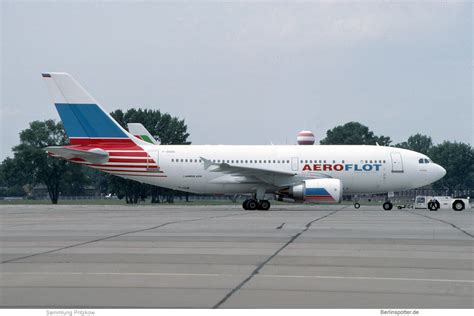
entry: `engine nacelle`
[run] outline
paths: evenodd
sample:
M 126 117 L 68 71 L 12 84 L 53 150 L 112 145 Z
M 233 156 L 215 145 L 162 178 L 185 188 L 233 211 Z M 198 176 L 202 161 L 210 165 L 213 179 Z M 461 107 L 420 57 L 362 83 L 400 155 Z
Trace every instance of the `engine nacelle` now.
M 335 203 L 341 203 L 343 191 L 341 181 L 338 179 L 309 179 L 311 180 L 306 180 L 299 184 L 290 187 L 286 190 L 279 192 L 285 197 L 293 199 L 297 202 L 320 203 L 328 204 Z

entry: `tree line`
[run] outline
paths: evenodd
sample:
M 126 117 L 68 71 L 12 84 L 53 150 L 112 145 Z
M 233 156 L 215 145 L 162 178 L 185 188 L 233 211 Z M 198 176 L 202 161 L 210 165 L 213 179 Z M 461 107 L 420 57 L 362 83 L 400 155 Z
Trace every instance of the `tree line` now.
M 60 196 L 77 195 L 84 194 L 86 186 L 92 186 L 102 195 L 111 193 L 129 203 L 136 203 L 149 197 L 153 203 L 172 202 L 178 191 L 144 184 L 114 176 L 59 159 L 52 158 L 45 153 L 44 148 L 48 146 L 69 144 L 62 123 L 52 120 L 30 122 L 28 128 L 20 132 L 20 144 L 12 148 L 13 158 L 7 157 L 0 165 L 0 196 L 29 196 L 36 185 L 41 184 L 46 186 L 50 198 L 53 204 L 57 204 Z M 427 155 L 435 162 L 443 166 L 447 171 L 447 176 L 433 184 L 431 188 L 448 192 L 460 189 L 474 189 L 474 150 L 470 144 L 447 141 L 434 145 L 430 136 L 415 134 L 403 142 L 393 145 L 397 147 L 410 149 Z M 159 138 L 162 144 L 190 144 L 188 131 L 184 120 L 156 110 L 142 109 L 130 109 L 125 112 L 117 110 L 110 114 L 124 129 L 128 123 L 141 123 L 154 136 Z M 378 136 L 366 126 L 357 122 L 349 122 L 327 131 L 326 137 L 319 142 L 324 145 L 335 144 L 371 145 L 392 146 L 392 140 L 387 136 Z

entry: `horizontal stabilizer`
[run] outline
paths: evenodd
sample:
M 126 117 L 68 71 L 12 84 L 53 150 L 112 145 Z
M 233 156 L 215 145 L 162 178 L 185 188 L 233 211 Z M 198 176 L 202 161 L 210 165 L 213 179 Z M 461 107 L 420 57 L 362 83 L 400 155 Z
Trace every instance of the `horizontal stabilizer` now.
M 45 148 L 47 152 L 63 158 L 68 159 L 79 158 L 94 164 L 104 164 L 108 162 L 109 156 L 108 152 L 98 148 L 87 150 L 82 150 L 71 148 L 59 146 L 51 146 Z

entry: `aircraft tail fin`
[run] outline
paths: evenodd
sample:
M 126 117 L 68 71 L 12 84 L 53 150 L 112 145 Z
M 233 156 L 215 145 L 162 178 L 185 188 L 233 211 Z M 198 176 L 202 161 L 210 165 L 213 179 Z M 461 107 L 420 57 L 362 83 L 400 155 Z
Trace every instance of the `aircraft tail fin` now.
M 152 144 L 160 144 L 141 123 L 129 123 L 127 124 L 128 130 L 129 132 L 136 137 L 145 141 Z
M 137 138 L 130 134 L 117 123 L 79 83 L 70 75 L 66 73 L 52 72 L 50 73 L 43 73 L 42 76 L 45 80 L 54 103 L 72 145 L 78 145 L 108 143 L 118 143 L 143 145 L 147 143 Z

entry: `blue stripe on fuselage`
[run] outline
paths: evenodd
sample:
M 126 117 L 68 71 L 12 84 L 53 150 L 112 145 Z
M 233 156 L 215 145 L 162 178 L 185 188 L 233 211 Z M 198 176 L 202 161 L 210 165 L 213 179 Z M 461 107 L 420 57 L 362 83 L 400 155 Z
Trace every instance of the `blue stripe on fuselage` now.
M 307 195 L 323 195 L 330 196 L 329 192 L 326 189 L 322 188 L 306 188 L 305 193 Z
M 69 137 L 104 137 L 127 138 L 127 136 L 106 113 L 101 110 L 97 104 L 79 104 L 57 103 L 55 105 L 65 128 L 66 132 Z

